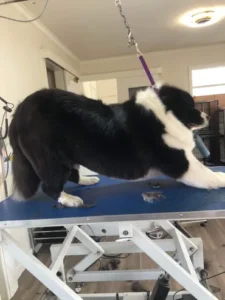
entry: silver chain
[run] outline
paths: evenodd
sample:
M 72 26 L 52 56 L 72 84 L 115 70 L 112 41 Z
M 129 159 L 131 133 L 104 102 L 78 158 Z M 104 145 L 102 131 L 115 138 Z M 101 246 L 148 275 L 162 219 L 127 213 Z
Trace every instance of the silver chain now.
M 134 46 L 135 46 L 136 50 L 139 55 L 141 54 L 141 51 L 139 49 L 138 44 L 135 39 L 130 26 L 129 25 L 125 15 L 123 11 L 121 0 L 115 0 L 115 4 L 118 8 L 121 16 L 123 18 L 125 27 L 127 28 L 128 34 L 128 45 L 129 47 Z

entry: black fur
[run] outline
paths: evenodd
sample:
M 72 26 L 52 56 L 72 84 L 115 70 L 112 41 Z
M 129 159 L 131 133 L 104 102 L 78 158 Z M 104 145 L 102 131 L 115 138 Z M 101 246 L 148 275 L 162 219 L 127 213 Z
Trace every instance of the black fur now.
M 74 165 L 82 165 L 98 173 L 111 177 L 131 180 L 144 177 L 148 172 L 150 168 L 156 169 L 169 176 L 176 178 L 180 177 L 188 168 L 188 162 L 183 151 L 168 147 L 163 140 L 164 126 L 153 112 L 145 110 L 141 105 L 137 105 L 134 98 L 120 104 L 106 105 L 101 102 L 65 91 L 54 89 L 48 89 L 35 92 L 29 96 L 18 106 L 10 126 L 9 135 L 14 154 L 13 171 L 15 186 L 26 199 L 33 196 L 41 183 L 44 192 L 55 199 L 57 199 L 67 179 L 78 183 L 79 177 L 78 170 L 74 169 Z M 195 110 L 193 99 L 188 93 L 176 88 L 164 85 L 159 91 L 159 95 L 167 110 L 172 110 L 175 116 L 187 127 L 203 124 L 203 120 L 199 111 Z

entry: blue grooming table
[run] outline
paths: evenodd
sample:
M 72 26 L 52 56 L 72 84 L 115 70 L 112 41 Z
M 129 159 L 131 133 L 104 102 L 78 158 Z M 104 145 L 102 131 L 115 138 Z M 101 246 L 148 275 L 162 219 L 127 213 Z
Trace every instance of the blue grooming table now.
M 81 187 L 69 182 L 65 185 L 65 191 L 81 197 L 85 203 L 95 202 L 97 204 L 90 208 L 60 208 L 56 206 L 56 202 L 42 193 L 41 191 L 31 200 L 24 202 L 17 202 L 9 198 L 0 203 L 0 228 L 9 227 L 31 227 L 60 225 L 79 224 L 98 222 L 152 220 L 168 220 L 225 218 L 225 189 L 211 190 L 204 190 L 192 188 L 165 177 L 157 178 L 134 182 L 121 180 L 111 179 L 100 175 L 100 183 L 94 186 Z M 165 197 L 154 201 L 153 203 L 148 203 L 143 200 L 142 193 L 151 191 L 162 192 Z M 212 168 L 216 171 L 225 172 L 225 167 Z M 152 183 L 160 183 L 160 188 L 156 189 L 152 187 Z
M 69 282 L 115 281 L 144 280 L 156 280 L 158 276 L 166 272 L 198 300 L 219 300 L 199 282 L 198 271 L 204 268 L 202 240 L 188 238 L 177 229 L 170 220 L 187 220 L 225 218 L 225 188 L 216 190 L 206 190 L 189 187 L 165 176 L 141 181 L 130 181 L 111 179 L 100 175 L 100 182 L 93 186 L 79 186 L 69 182 L 65 186 L 65 191 L 74 195 L 80 196 L 86 204 L 96 203 L 95 206 L 87 208 L 60 208 L 54 200 L 47 196 L 40 190 L 34 198 L 24 202 L 13 201 L 10 197 L 0 203 L 0 234 L 1 240 L 0 249 L 5 250 L 25 268 L 30 272 L 60 299 L 74 300 L 97 299 L 104 299 L 96 294 L 86 295 L 79 295 L 67 286 L 66 276 Z M 29 228 L 63 226 L 69 231 L 62 244 L 51 246 L 52 264 L 49 269 L 29 252 L 25 251 L 10 233 L 5 229 L 23 227 Z M 140 270 L 96 271 L 87 270 L 104 254 L 109 255 L 114 255 L 118 253 L 144 253 L 156 263 L 159 268 L 154 270 L 144 269 Z M 66 255 L 78 255 L 85 256 L 66 274 L 63 261 Z M 147 192 L 159 192 L 164 196 L 149 203 L 144 201 L 142 194 Z M 160 240 L 147 237 L 160 228 L 173 238 Z M 99 237 L 113 236 L 117 239 L 112 242 L 97 242 L 89 236 L 93 234 Z M 136 299 L 136 295 L 131 294 L 128 298 L 127 294 L 123 299 Z M 225 172 L 225 167 L 220 167 L 213 170 Z M 115 299 L 116 295 L 112 294 L 105 299 Z M 173 258 L 166 252 L 172 252 L 176 254 Z M 138 299 L 146 299 L 146 295 L 142 294 Z M 75 237 L 80 243 L 72 243 Z M 168 299 L 172 299 L 175 293 L 171 293 Z M 1 272 L 1 257 L 0 259 L 0 274 Z M 58 277 L 58 270 L 61 277 Z

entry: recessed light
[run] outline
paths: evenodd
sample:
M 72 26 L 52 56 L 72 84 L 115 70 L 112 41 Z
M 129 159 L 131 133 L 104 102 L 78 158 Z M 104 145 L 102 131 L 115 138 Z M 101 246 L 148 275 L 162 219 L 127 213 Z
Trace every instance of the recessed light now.
M 181 22 L 187 26 L 192 27 L 203 27 L 211 25 L 216 23 L 220 21 L 225 15 L 225 7 L 217 7 L 215 8 L 202 8 L 197 10 L 191 11 L 187 13 L 181 18 Z

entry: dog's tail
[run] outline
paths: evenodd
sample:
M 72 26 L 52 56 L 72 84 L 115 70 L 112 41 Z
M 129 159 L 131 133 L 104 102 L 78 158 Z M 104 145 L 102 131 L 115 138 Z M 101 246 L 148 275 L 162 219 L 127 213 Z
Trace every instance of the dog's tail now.
M 13 154 L 12 169 L 13 174 L 14 188 L 12 198 L 15 200 L 20 201 L 31 198 L 36 192 L 40 183 L 40 179 L 39 178 L 36 174 L 32 166 L 22 152 L 22 151 L 17 149 Z
M 12 198 L 15 200 L 20 201 L 31 198 L 36 192 L 40 184 L 40 180 L 32 166 L 30 162 L 24 153 L 20 145 L 15 126 L 14 122 L 12 120 L 9 133 L 10 142 L 12 146 L 13 150 L 12 170 L 14 183 L 13 192 Z

